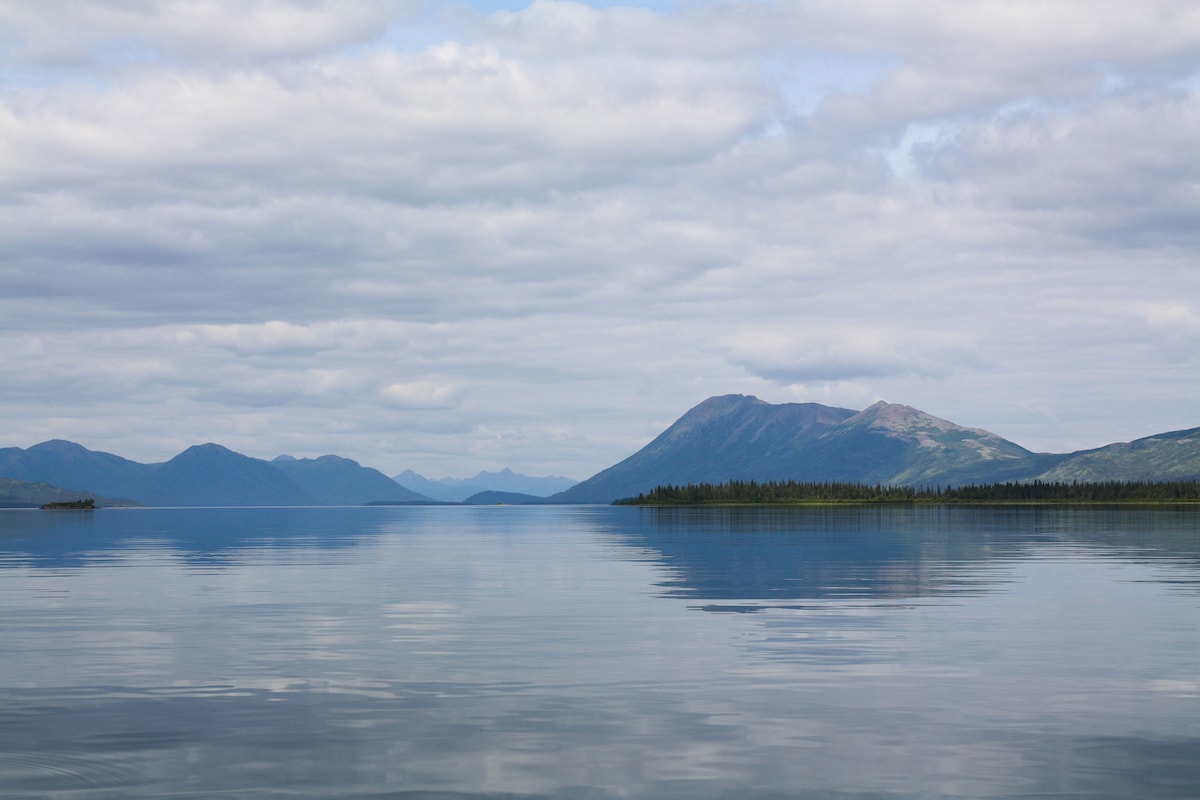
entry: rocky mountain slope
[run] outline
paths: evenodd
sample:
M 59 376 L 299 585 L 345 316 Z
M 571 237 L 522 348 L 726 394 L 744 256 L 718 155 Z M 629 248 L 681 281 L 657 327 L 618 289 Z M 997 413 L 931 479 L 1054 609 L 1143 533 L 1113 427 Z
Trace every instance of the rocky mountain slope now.
M 1200 476 L 1200 429 L 1163 434 L 1134 442 L 1071 454 L 1035 453 L 985 430 L 961 426 L 908 406 L 879 402 L 860 412 L 814 404 L 769 404 L 750 396 L 731 395 L 709 398 L 691 410 L 637 453 L 554 497 L 553 502 L 606 503 L 666 484 L 719 483 L 733 479 L 758 480 L 836 481 L 924 486 L 1030 480 L 1162 480 Z

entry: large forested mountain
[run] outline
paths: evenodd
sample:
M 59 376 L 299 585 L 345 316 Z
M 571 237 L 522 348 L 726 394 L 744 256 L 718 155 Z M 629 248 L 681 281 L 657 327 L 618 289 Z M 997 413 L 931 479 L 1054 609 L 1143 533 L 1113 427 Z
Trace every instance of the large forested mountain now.
M 840 481 L 890 485 L 927 486 L 1033 480 L 1162 480 L 1200 477 L 1200 429 L 1164 434 L 1135 442 L 1071 454 L 1034 453 L 988 431 L 960 426 L 908 406 L 879 402 L 860 412 L 814 404 L 769 404 L 750 396 L 730 395 L 711 398 L 692 409 L 642 450 L 551 499 L 557 502 L 607 502 L 647 492 L 659 485 L 717 484 L 732 480 Z
M 603 503 L 645 491 L 660 483 L 720 482 L 735 478 L 767 478 L 793 469 L 795 452 L 807 442 L 854 416 L 854 411 L 812 403 L 772 405 L 751 396 L 728 395 L 710 398 L 689 411 L 646 446 L 628 458 L 552 498 L 559 502 Z

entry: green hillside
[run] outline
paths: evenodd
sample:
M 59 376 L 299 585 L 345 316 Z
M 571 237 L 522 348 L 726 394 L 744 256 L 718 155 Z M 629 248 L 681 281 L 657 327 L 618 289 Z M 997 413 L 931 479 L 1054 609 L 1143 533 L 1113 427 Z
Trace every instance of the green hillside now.
M 1154 435 L 1127 443 L 1117 443 L 1093 450 L 1072 454 L 1055 467 L 1039 475 L 1042 481 L 1098 481 L 1116 479 L 1130 481 L 1200 478 L 1200 427 L 1186 430 Z
M 44 482 L 29 482 L 0 477 L 0 508 L 37 508 L 48 503 L 64 503 L 92 498 L 100 506 L 129 505 L 129 503 L 96 496 L 89 492 L 58 487 Z

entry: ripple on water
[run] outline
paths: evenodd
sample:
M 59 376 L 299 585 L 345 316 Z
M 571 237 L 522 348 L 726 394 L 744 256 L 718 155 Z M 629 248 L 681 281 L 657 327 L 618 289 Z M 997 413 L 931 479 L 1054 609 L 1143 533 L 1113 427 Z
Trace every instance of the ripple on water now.
M 114 758 L 91 754 L 78 754 L 66 752 L 8 753 L 0 752 L 0 775 L 6 791 L 52 791 L 57 792 L 115 788 L 127 788 L 140 782 L 136 771 Z

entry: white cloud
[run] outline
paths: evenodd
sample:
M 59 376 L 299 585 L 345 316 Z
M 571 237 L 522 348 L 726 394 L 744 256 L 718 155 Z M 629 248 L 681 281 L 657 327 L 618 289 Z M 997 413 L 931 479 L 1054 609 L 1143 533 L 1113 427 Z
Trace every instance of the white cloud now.
M 1164 303 L 1146 304 L 1141 307 L 1142 314 L 1151 327 L 1176 331 L 1183 333 L 1200 333 L 1200 315 L 1196 314 L 1186 303 Z
M 406 383 L 392 383 L 382 388 L 380 394 L 389 402 L 405 408 L 433 409 L 454 408 L 459 402 L 463 389 L 453 384 L 431 380 L 420 380 Z
M 181 57 L 211 62 L 231 58 L 300 57 L 374 40 L 383 34 L 395 15 L 411 5 L 399 0 L 309 0 L 300 3 L 289 0 L 147 0 L 133 3 L 83 2 L 13 4 L 0 11 L 0 28 L 7 31 L 11 59 L 17 63 L 47 67 L 88 69 Z
M 729 344 L 730 356 L 734 362 L 767 379 L 787 384 L 817 383 L 893 376 L 944 377 L 971 363 L 975 350 L 970 343 L 950 333 L 926 333 L 902 330 L 887 330 L 863 326 L 847 327 L 826 324 L 813 329 L 798 327 L 787 329 L 750 329 L 736 335 Z
M 829 2 L 685 4 L 676 8 L 598 7 L 542 0 L 508 13 L 377 3 L 10 3 L 0 16 L 0 444 L 63 436 L 141 459 L 164 459 L 188 443 L 216 440 L 258 455 L 340 453 L 394 472 L 407 467 L 460 474 L 503 467 L 583 477 L 622 458 L 704 396 L 732 391 L 858 407 L 884 396 L 1045 449 L 1084 446 L 1195 424 L 1196 378 L 1179 366 L 1194 348 L 1200 187 L 1200 31 L 1194 3 Z

